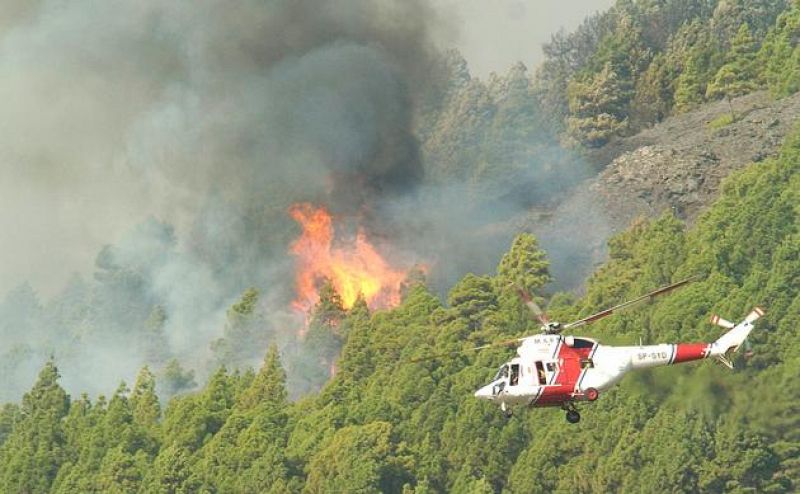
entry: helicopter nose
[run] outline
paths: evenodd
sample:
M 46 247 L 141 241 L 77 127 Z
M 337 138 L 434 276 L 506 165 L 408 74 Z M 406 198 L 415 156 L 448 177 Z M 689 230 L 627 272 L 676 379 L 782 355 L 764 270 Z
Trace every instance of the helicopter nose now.
M 476 398 L 489 400 L 493 399 L 493 393 L 492 395 L 491 385 L 487 385 L 477 390 L 474 394 Z

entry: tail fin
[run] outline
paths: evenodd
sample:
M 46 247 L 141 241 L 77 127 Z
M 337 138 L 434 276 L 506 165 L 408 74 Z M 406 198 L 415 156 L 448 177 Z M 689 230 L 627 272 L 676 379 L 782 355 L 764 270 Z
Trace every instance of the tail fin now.
M 716 316 L 712 316 L 712 322 L 727 328 L 732 328 L 711 345 L 710 355 L 715 357 L 723 364 L 732 369 L 733 365 L 731 357 L 740 347 L 745 341 L 754 327 L 753 323 L 764 314 L 764 310 L 759 307 L 755 307 L 742 322 L 735 325 Z

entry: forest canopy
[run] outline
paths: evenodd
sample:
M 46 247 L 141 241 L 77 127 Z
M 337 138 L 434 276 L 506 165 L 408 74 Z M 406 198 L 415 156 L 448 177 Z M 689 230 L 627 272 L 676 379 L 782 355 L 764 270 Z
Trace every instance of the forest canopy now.
M 587 334 L 609 342 L 710 341 L 720 332 L 705 321 L 712 312 L 738 319 L 754 304 L 764 304 L 768 313 L 751 336 L 754 356 L 737 360 L 735 373 L 709 362 L 632 375 L 586 410 L 584 422 L 574 427 L 549 410 L 529 410 L 507 419 L 490 404 L 473 399 L 472 394 L 511 353 L 503 348 L 416 364 L 413 358 L 536 331 L 520 302 L 504 288 L 510 278 L 538 290 L 548 279 L 546 259 L 531 234 L 520 234 L 492 276 L 467 275 L 452 288 L 446 305 L 420 283 L 409 289 L 400 308 L 372 313 L 361 303 L 344 312 L 326 299 L 319 303 L 318 331 L 336 331 L 344 340 L 337 373 L 318 393 L 295 402 L 287 401 L 286 376 L 276 347 L 269 348 L 259 371 L 231 372 L 222 366 L 200 390 L 174 397 L 164 408 L 155 393 L 156 377 L 145 367 L 131 389 L 122 383 L 110 398 L 71 397 L 61 388 L 56 363 L 49 362 L 20 404 L 6 404 L 0 413 L 0 489 L 9 492 L 135 492 L 426 492 L 661 491 L 664 484 L 679 492 L 726 491 L 794 492 L 798 484 L 797 364 L 797 326 L 800 321 L 800 131 L 787 141 L 779 157 L 750 166 L 726 179 L 720 199 L 689 229 L 670 214 L 636 225 L 610 241 L 610 260 L 589 279 L 586 295 L 574 301 L 559 295 L 551 296 L 550 313 L 566 321 L 698 272 L 703 279 L 656 303 L 587 328 Z M 241 303 L 231 310 L 248 313 Z M 566 468 L 575 475 L 559 475 Z

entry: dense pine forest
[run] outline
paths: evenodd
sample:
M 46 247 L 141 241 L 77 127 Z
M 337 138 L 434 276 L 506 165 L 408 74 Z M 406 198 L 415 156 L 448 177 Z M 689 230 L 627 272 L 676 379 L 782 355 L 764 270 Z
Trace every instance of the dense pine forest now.
M 208 377 L 194 370 L 169 343 L 170 306 L 150 289 L 160 280 L 146 266 L 174 256 L 174 233 L 169 225 L 150 220 L 139 228 L 158 242 L 140 243 L 141 256 L 111 245 L 98 253 L 94 280 L 74 279 L 60 295 L 45 304 L 28 284 L 10 292 L 0 308 L 4 405 L 0 413 L 0 492 L 129 492 L 299 492 L 508 493 L 547 492 L 797 492 L 800 487 L 800 386 L 798 382 L 800 306 L 800 127 L 785 141 L 779 155 L 750 165 L 725 179 L 718 199 L 689 226 L 670 213 L 636 222 L 608 242 L 608 260 L 587 279 L 583 296 L 553 289 L 549 254 L 530 232 L 491 240 L 505 243 L 500 261 L 489 267 L 481 252 L 456 245 L 452 252 L 475 260 L 474 273 L 431 281 L 423 271 L 408 277 L 398 307 L 372 311 L 361 298 L 349 309 L 331 284 L 324 285 L 301 339 L 280 332 L 265 303 L 265 289 L 254 280 L 225 311 L 223 331 L 206 346 Z M 574 33 L 559 32 L 545 48 L 545 62 L 530 72 L 521 64 L 486 81 L 473 78 L 459 53 L 446 53 L 414 116 L 428 185 L 468 177 L 463 201 L 475 208 L 542 206 L 597 169 L 583 158 L 591 151 L 684 111 L 761 90 L 779 99 L 800 91 L 800 3 L 776 0 L 620 0 L 609 11 L 588 18 Z M 737 321 L 756 304 L 767 310 L 751 336 L 752 355 L 738 357 L 734 371 L 707 362 L 631 374 L 583 411 L 580 425 L 567 424 L 559 410 L 520 410 L 508 419 L 491 404 L 474 399 L 473 394 L 513 352 L 503 348 L 420 362 L 414 359 L 529 334 L 539 329 L 508 284 L 515 283 L 538 295 L 550 314 L 562 322 L 576 319 L 693 274 L 700 280 L 657 302 L 589 326 L 582 334 L 613 344 L 713 341 L 721 331 L 707 321 L 712 312 Z M 86 361 L 85 347 L 108 354 L 109 365 L 128 347 L 145 363 L 135 381 L 96 395 L 67 393 L 58 369 Z M 12 385 L 31 374 L 30 364 L 52 355 L 19 401 Z M 220 272 L 237 255 L 259 257 L 249 246 L 217 258 L 213 267 Z M 731 111 L 697 132 L 721 128 L 742 117 Z M 95 357 L 84 369 L 87 378 L 107 381 Z M 267 248 L 287 244 L 291 224 Z

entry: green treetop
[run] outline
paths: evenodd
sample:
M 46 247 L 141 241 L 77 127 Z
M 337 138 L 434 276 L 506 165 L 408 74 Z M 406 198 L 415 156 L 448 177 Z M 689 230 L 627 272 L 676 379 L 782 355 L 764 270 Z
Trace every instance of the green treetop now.
M 730 103 L 732 98 L 746 94 L 758 88 L 759 73 L 756 63 L 757 46 L 746 23 L 742 24 L 737 32 L 727 56 L 727 61 L 719 70 L 707 87 L 706 96 L 710 98 L 719 98 L 723 97 Z M 732 105 L 731 107 L 732 116 L 735 120 Z

